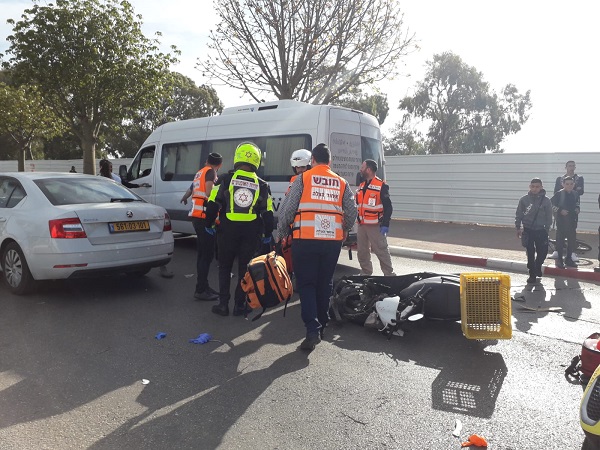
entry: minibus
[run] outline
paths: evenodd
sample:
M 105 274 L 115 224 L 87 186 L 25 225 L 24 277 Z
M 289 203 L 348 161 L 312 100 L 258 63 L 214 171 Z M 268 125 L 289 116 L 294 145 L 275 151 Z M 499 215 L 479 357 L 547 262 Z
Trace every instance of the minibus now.
M 147 183 L 148 187 L 137 188 L 136 193 L 149 202 L 164 207 L 171 216 L 173 232 L 184 234 L 195 234 L 189 215 L 191 200 L 186 206 L 179 202 L 190 185 L 196 173 L 204 164 L 209 153 L 216 152 L 223 156 L 222 173 L 233 169 L 233 155 L 238 144 L 245 141 L 253 141 L 264 153 L 257 175 L 270 184 L 275 215 L 286 192 L 293 172 L 290 162 L 292 152 L 299 149 L 311 149 L 319 143 L 326 143 L 332 154 L 331 169 L 347 180 L 354 192 L 360 180 L 359 170 L 363 160 L 372 159 L 378 162 L 378 175 L 383 178 L 383 157 L 379 124 L 374 116 L 358 111 L 331 105 L 316 105 L 290 100 L 282 100 L 235 107 L 225 108 L 221 115 L 171 122 L 162 125 L 152 132 L 137 153 L 129 167 L 120 166 L 120 176 L 126 180 L 140 184 Z

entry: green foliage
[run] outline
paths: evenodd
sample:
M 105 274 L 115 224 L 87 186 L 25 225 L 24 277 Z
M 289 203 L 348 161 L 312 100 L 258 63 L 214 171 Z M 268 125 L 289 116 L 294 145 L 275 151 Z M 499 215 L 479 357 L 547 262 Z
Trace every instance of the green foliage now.
M 420 133 L 403 123 L 397 123 L 391 133 L 391 136 L 384 136 L 382 142 L 385 156 L 411 155 L 423 155 L 427 154 L 426 145 L 425 141 Z
M 405 97 L 400 104 L 400 109 L 406 110 L 405 121 L 415 119 L 430 123 L 426 144 L 427 153 L 470 153 L 501 152 L 500 144 L 506 136 L 518 132 L 526 121 L 531 108 L 530 91 L 521 96 L 515 86 L 509 84 L 503 90 L 501 96 L 490 90 L 488 83 L 483 80 L 483 75 L 473 67 L 467 65 L 456 55 L 449 52 L 434 56 L 433 61 L 428 62 L 428 70 L 424 80 L 418 84 L 413 96 Z
M 35 139 L 52 137 L 60 134 L 65 129 L 52 110 L 43 103 L 41 94 L 35 86 L 23 85 L 16 87 L 0 82 L 0 118 L 0 133 L 11 138 L 18 149 L 18 171 L 24 171 L 24 164 L 27 152 L 31 155 L 32 144 Z
M 204 85 L 199 87 L 190 78 L 178 73 L 173 73 L 168 93 L 151 108 L 140 110 L 135 117 L 107 130 L 105 148 L 106 153 L 116 157 L 133 157 L 146 139 L 154 129 L 163 124 L 172 121 L 211 116 L 222 112 L 223 106 L 214 88 Z
M 170 79 L 169 65 L 177 61 L 171 54 L 159 52 L 159 40 L 146 38 L 141 31 L 141 17 L 135 15 L 132 6 L 126 0 L 57 0 L 47 6 L 36 4 L 31 8 L 25 10 L 19 22 L 8 20 L 13 27 L 13 34 L 8 37 L 10 58 L 4 68 L 11 68 L 17 82 L 34 84 L 39 87 L 44 103 L 58 114 L 63 121 L 81 141 L 85 173 L 95 173 L 95 146 L 104 127 L 122 123 L 123 119 L 134 117 L 138 110 L 150 107 L 163 97 Z
M 392 78 L 398 74 L 397 63 L 408 53 L 417 48 L 405 25 L 397 0 L 323 0 L 301 1 L 279 0 L 216 0 L 213 5 L 220 20 L 215 30 L 210 30 L 212 53 L 206 61 L 198 63 L 206 74 L 223 82 L 229 87 L 243 91 L 259 102 L 267 95 L 274 95 L 279 99 L 292 99 L 319 104 L 333 103 L 359 86 L 371 86 L 380 80 Z
M 360 94 L 355 96 L 347 95 L 337 100 L 335 104 L 371 114 L 376 117 L 380 125 L 383 124 L 389 111 L 389 107 L 386 95 L 376 94 L 372 95 Z

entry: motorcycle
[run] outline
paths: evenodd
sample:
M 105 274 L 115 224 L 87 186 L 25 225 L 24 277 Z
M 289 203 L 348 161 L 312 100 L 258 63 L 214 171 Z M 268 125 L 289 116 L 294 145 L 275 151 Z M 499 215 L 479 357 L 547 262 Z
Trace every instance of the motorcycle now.
M 445 275 L 425 272 L 393 277 L 369 277 L 359 276 L 343 278 L 336 283 L 332 300 L 335 316 L 372 328 L 376 328 L 390 339 L 392 335 L 403 336 L 405 331 L 404 327 L 406 323 L 422 319 L 455 321 L 460 320 L 460 282 L 459 275 L 453 274 Z

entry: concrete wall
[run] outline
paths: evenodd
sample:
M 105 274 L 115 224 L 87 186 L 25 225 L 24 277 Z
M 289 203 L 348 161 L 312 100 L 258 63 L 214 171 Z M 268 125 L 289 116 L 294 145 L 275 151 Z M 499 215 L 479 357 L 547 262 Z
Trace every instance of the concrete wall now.
M 581 210 L 578 231 L 596 231 L 600 223 L 600 213 L 598 205 L 598 196 L 600 192 L 600 152 L 575 153 L 482 154 L 435 155 L 419 156 L 396 156 L 386 157 L 386 178 L 390 187 L 394 210 L 393 217 L 451 222 L 462 222 L 495 225 L 514 225 L 515 211 L 519 198 L 527 192 L 530 180 L 534 177 L 542 178 L 548 197 L 552 196 L 556 177 L 563 174 L 566 161 L 573 160 L 577 163 L 576 173 L 585 178 L 585 192 L 581 199 Z

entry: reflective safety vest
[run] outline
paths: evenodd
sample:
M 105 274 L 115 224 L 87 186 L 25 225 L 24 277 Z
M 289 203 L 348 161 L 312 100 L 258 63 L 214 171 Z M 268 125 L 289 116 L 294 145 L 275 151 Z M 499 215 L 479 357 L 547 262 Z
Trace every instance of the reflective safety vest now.
M 380 178 L 374 177 L 364 192 L 365 182 L 361 183 L 355 195 L 356 202 L 358 206 L 358 224 L 377 224 L 384 211 L 381 199 L 381 190 L 384 182 Z
M 345 180 L 333 172 L 325 165 L 318 165 L 307 171 L 302 173 L 303 191 L 293 224 L 292 235 L 293 239 L 311 239 L 343 241 L 343 199 L 344 189 L 348 188 Z
M 249 172 L 237 169 L 234 173 L 231 179 L 229 187 L 229 201 L 226 207 L 226 218 L 235 222 L 247 222 L 255 220 L 259 216 L 254 212 L 254 208 L 259 198 L 260 188 L 258 177 L 254 172 Z
M 206 183 L 206 173 L 213 168 L 211 166 L 207 165 L 197 172 L 194 178 L 193 182 L 192 203 L 192 207 L 188 215 L 193 217 L 202 218 L 206 218 L 206 204 L 210 194 L 207 190 Z M 215 176 L 215 184 L 218 178 Z
M 293 183 L 294 183 L 297 178 L 297 175 L 294 175 L 290 180 L 288 188 L 285 195 L 287 195 L 289 192 L 291 188 Z

